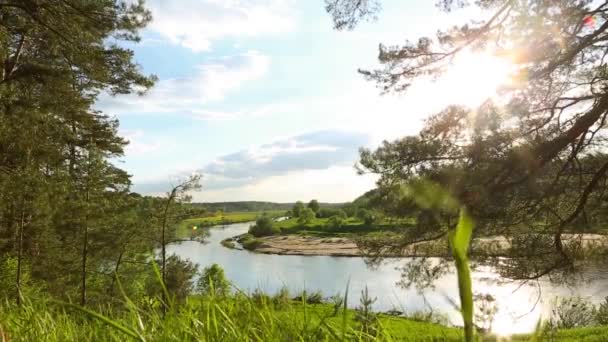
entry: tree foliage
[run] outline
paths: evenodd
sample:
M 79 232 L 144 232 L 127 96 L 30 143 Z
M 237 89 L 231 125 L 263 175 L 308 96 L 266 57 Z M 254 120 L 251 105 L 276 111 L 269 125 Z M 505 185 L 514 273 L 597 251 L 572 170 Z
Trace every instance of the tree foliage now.
M 297 201 L 294 205 L 291 211 L 293 216 L 295 217 L 299 217 L 302 210 L 305 208 L 303 202 L 299 201 Z
M 319 203 L 315 198 L 308 203 L 307 208 L 310 208 L 315 214 L 319 211 L 320 207 Z
M 313 210 L 309 208 L 304 208 L 299 214 L 297 222 L 302 225 L 310 223 L 315 219 L 315 214 Z
M 249 228 L 249 233 L 255 237 L 259 237 L 272 235 L 280 233 L 280 228 L 276 227 L 274 220 L 270 217 L 266 215 L 263 215 L 257 219 L 255 224 Z
M 230 291 L 230 285 L 229 281 L 225 278 L 224 270 L 217 264 L 213 264 L 205 268 L 204 268 L 200 276 L 199 280 L 197 284 L 198 290 L 201 294 L 206 295 L 210 295 L 223 297 L 228 295 Z
M 131 180 L 128 174 L 112 163 L 111 159 L 122 156 L 126 141 L 118 135 L 118 120 L 94 109 L 93 105 L 100 95 L 141 94 L 153 85 L 157 77 L 142 73 L 129 46 L 139 41 L 139 32 L 152 18 L 141 1 L 107 0 L 94 1 L 78 0 L 22 0 L 0 2 L 0 247 L 1 265 L 10 265 L 3 274 L 3 282 L 11 282 L 6 291 L 18 304 L 23 293 L 30 290 L 33 282 L 50 294 L 62 299 L 78 298 L 81 305 L 107 303 L 123 291 L 127 296 L 142 293 L 146 277 L 150 272 L 150 252 L 172 240 L 171 229 L 185 207 L 180 203 L 184 196 L 173 196 L 173 200 L 141 196 L 130 191 Z
M 476 6 L 483 15 L 467 23 L 439 30 L 434 37 L 424 37 L 395 46 L 379 45 L 379 70 L 359 70 L 366 78 L 375 82 L 383 92 L 404 92 L 419 79 L 439 76 L 448 69 L 456 56 L 469 52 L 483 52 L 509 59 L 513 64 L 512 82 L 501 88 L 498 96 L 475 108 L 452 105 L 429 117 L 419 134 L 384 143 L 375 150 L 361 149 L 358 171 L 380 174 L 379 188 L 395 190 L 421 177 L 433 180 L 452 193 L 469 210 L 477 225 L 476 235 L 537 236 L 535 248 L 527 245 L 532 239 L 513 240 L 510 262 L 498 266 L 502 274 L 511 278 L 534 279 L 547 275 L 570 273 L 582 265 L 581 245 L 576 242 L 564 243 L 563 234 L 568 231 L 583 232 L 592 228 L 593 221 L 605 219 L 607 157 L 605 121 L 608 115 L 608 93 L 606 85 L 608 26 L 608 4 L 604 2 L 576 1 L 528 1 L 494 0 L 474 2 L 443 0 L 437 3 L 440 9 L 449 12 L 459 7 Z M 367 1 L 335 1 L 327 8 L 338 28 L 353 28 L 356 22 L 369 15 Z M 421 238 L 444 237 L 455 224 L 454 217 L 442 217 L 434 228 L 419 230 L 424 235 L 398 242 L 404 245 Z

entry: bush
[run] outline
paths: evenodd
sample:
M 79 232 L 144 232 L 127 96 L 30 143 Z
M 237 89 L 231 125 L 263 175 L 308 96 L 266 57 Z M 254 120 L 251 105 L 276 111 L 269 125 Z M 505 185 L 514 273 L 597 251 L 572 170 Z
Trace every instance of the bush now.
M 344 301 L 344 297 L 342 297 L 339 293 L 329 298 L 333 308 L 332 317 L 334 317 L 338 315 L 341 309 L 343 309 Z
M 278 234 L 281 232 L 280 228 L 276 227 L 274 220 L 267 216 L 262 216 L 256 220 L 255 225 L 251 226 L 249 230 L 250 234 L 256 237 L 266 236 Z
M 272 300 L 274 304 L 277 308 L 284 308 L 288 306 L 291 300 L 289 290 L 287 287 L 283 286 L 273 297 Z
M 370 225 L 374 224 L 377 220 L 377 214 L 370 210 L 362 208 L 359 208 L 356 213 L 356 217 L 365 223 L 366 225 Z
M 199 293 L 206 295 L 211 295 L 224 297 L 228 295 L 230 291 L 230 282 L 226 279 L 224 271 L 219 265 L 215 263 L 210 266 L 205 268 L 202 273 L 198 281 L 197 286 Z
M 307 206 L 309 208 L 315 213 L 319 212 L 320 206 L 317 200 L 314 199 L 310 201 Z
M 309 293 L 305 290 L 301 292 L 301 294 L 293 298 L 294 301 L 301 302 L 305 301 L 308 304 L 319 304 L 323 303 L 323 296 L 321 291 L 317 291 L 315 292 Z
M 294 205 L 291 211 L 293 215 L 293 217 L 299 217 L 301 213 L 301 211 L 305 208 L 303 203 L 301 201 L 297 201 Z
M 340 228 L 344 225 L 345 221 L 342 217 L 338 216 L 334 216 L 330 217 L 327 223 L 327 227 L 331 228 L 332 229 L 336 229 Z
M 191 293 L 193 289 L 193 279 L 197 272 L 197 266 L 188 260 L 181 259 L 178 255 L 172 254 L 166 260 L 166 282 L 165 286 L 170 295 L 174 297 L 179 302 L 183 302 Z M 148 278 L 146 286 L 147 293 L 152 296 L 161 296 L 162 290 L 158 278 L 154 275 Z M 161 262 L 157 261 L 160 269 L 161 266 Z
M 254 250 L 261 245 L 262 242 L 254 238 L 253 239 L 245 240 L 242 243 L 243 248 L 247 250 Z
M 372 305 L 376 302 L 377 298 L 373 298 L 369 296 L 367 285 L 364 290 L 361 291 L 360 304 L 361 305 L 356 308 L 355 319 L 360 324 L 362 333 L 363 331 L 367 336 L 372 336 L 376 334 L 379 328 L 378 323 L 378 318 L 377 314 L 372 311 Z
M 321 208 L 317 213 L 317 217 L 320 218 L 329 218 L 333 216 L 338 216 L 344 219 L 348 217 L 347 216 L 343 209 L 327 208 Z
M 0 279 L 0 298 L 16 297 L 17 293 L 17 289 L 15 281 L 15 277 L 17 268 L 17 258 L 9 255 L 0 257 Z M 31 280 L 31 271 L 28 263 L 22 262 L 21 279 L 20 284 L 21 294 L 25 296 L 32 296 L 37 290 Z
M 310 223 L 314 220 L 315 216 L 315 214 L 313 210 L 309 208 L 306 208 L 301 211 L 299 216 L 298 219 L 298 224 L 302 225 Z
M 225 239 L 221 241 L 221 243 L 224 247 L 234 249 L 236 247 L 234 241 L 233 242 L 231 238 L 227 239 Z
M 261 243 L 261 241 L 257 240 L 252 234 L 248 233 L 243 235 L 242 235 L 237 238 L 237 242 L 238 242 L 242 245 L 244 249 L 249 250 L 255 250 Z
M 555 329 L 568 329 L 589 326 L 595 323 L 596 310 L 594 305 L 580 297 L 573 297 L 569 298 L 559 298 L 554 301 L 551 313 L 551 317 L 548 323 L 548 327 Z
M 596 322 L 601 325 L 608 325 L 608 297 L 606 297 L 604 301 L 600 304 L 596 312 L 595 317 Z
M 271 297 L 261 290 L 260 289 L 256 289 L 250 296 L 251 300 L 258 305 L 267 305 L 271 303 L 272 299 Z

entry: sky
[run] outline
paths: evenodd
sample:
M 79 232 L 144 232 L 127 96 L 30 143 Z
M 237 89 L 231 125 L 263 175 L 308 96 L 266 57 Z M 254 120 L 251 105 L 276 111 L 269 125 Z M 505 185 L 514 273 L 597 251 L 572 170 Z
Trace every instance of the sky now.
M 363 22 L 353 31 L 335 31 L 321 0 L 146 0 L 147 7 L 152 11 L 153 20 L 141 34 L 142 41 L 131 46 L 144 74 L 156 74 L 160 81 L 144 95 L 101 96 L 95 106 L 120 120 L 120 135 L 130 141 L 124 156 L 113 161 L 132 175 L 133 190 L 143 194 L 157 195 L 168 191 L 173 184 L 193 173 L 202 173 L 202 190 L 192 194 L 194 202 L 209 202 L 254 200 L 280 202 L 307 201 L 314 198 L 324 202 L 348 202 L 375 186 L 375 175 L 357 175 L 353 166 L 357 160 L 359 147 L 373 148 L 385 139 L 390 140 L 419 132 L 424 118 L 451 103 L 473 104 L 485 97 L 493 73 L 484 71 L 498 67 L 482 57 L 469 56 L 456 64 L 463 65 L 436 82 L 421 81 L 404 94 L 382 95 L 373 82 L 367 81 L 357 72 L 357 68 L 372 69 L 377 66 L 378 43 L 391 45 L 433 34 L 438 29 L 461 23 L 473 14 L 463 11 L 449 15 L 438 10 L 432 1 L 386 0 L 376 22 Z M 481 81 L 462 84 L 461 79 L 469 76 L 473 68 Z

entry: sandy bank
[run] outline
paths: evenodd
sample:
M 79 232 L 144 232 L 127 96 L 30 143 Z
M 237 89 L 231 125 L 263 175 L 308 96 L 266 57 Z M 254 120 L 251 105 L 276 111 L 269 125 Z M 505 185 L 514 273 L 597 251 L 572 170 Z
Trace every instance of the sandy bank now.
M 255 252 L 268 254 L 291 255 L 311 255 L 334 256 L 362 256 L 362 253 L 353 240 L 342 237 L 335 237 L 331 238 L 297 235 L 290 235 L 274 236 L 259 238 L 260 244 L 255 250 Z M 414 244 L 403 250 L 401 256 L 442 256 L 448 252 L 445 240 L 436 240 L 436 241 Z M 502 236 L 487 238 L 480 238 L 475 240 L 473 249 L 482 249 L 493 254 L 500 254 L 501 251 L 510 247 L 510 243 L 508 239 Z M 565 244 L 575 241 L 581 241 L 582 245 L 586 247 L 595 246 L 608 246 L 608 236 L 597 234 L 564 234 L 562 238 Z

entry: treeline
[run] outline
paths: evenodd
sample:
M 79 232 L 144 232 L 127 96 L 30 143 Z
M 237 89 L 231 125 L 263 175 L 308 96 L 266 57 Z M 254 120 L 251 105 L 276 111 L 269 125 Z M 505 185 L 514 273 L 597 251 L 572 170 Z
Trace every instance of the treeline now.
M 215 212 L 222 209 L 225 212 L 239 212 L 262 211 L 290 210 L 294 205 L 294 203 L 281 203 L 258 201 L 238 201 L 234 202 L 221 202 L 199 203 L 192 203 L 193 208 L 202 208 L 208 212 Z M 341 203 L 319 203 L 320 206 L 324 208 L 332 208 L 341 206 Z
M 59 298 L 76 300 L 83 305 L 90 301 L 106 302 L 118 293 L 118 282 L 126 293 L 154 290 L 154 286 L 146 286 L 146 279 L 152 272 L 152 251 L 171 243 L 176 222 L 197 209 L 179 204 L 187 199 L 186 192 L 197 186 L 198 177 L 190 178 L 172 190 L 166 198 L 143 197 L 130 191 L 130 176 L 109 161 L 122 155 L 126 141 L 117 134 L 118 120 L 93 109 L 98 95 L 104 92 L 111 95 L 143 92 L 154 84 L 155 77 L 144 75 L 133 60 L 133 51 L 124 47 L 127 43 L 139 41 L 138 31 L 150 21 L 150 14 L 139 2 L 73 0 L 65 1 L 38 0 L 14 2 L 0 5 L 0 272 L 0 296 L 14 299 L 18 304 L 24 294 L 41 291 Z M 159 263 L 164 279 L 168 263 L 166 255 L 162 253 Z

